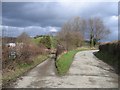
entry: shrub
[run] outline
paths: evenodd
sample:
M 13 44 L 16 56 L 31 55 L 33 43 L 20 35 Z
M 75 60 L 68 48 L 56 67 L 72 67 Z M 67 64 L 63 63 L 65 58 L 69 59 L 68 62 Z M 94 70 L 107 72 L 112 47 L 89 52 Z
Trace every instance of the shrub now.
M 103 52 L 109 52 L 107 53 L 116 55 L 120 54 L 120 41 L 116 42 L 102 44 L 99 46 L 99 50 Z
M 24 63 L 22 62 L 27 63 L 32 63 L 31 59 L 30 61 L 30 57 L 31 57 L 33 53 L 32 54 L 31 49 L 29 45 L 25 44 L 21 47 L 23 48 L 20 48 L 17 52 L 17 56 L 16 61 L 19 63 Z M 19 52 L 19 53 L 18 54 L 18 52 Z
M 51 41 L 50 36 L 42 36 L 44 37 L 40 40 L 40 44 L 46 45 L 45 46 L 49 49 L 51 49 Z
M 4 46 L 3 45 L 2 52 L 2 68 L 4 69 L 6 66 L 7 65 L 9 64 L 9 48 Z
M 120 73 L 119 67 L 120 65 L 119 59 L 120 61 L 120 41 L 117 42 L 105 43 L 100 45 L 99 47 L 100 53 L 99 51 L 96 55 L 100 58 L 102 58 L 102 60 L 109 64 L 113 66 L 117 72 L 118 73 Z
M 39 46 L 32 42 L 30 37 L 25 33 L 23 33 L 17 38 L 16 45 L 14 48 L 8 47 L 4 45 L 3 46 L 3 51 L 2 56 L 3 62 L 2 62 L 4 70 L 6 68 L 10 69 L 9 66 L 11 66 L 16 67 L 13 65 L 17 64 L 21 64 L 24 63 L 29 64 L 33 63 L 33 57 L 34 57 L 41 54 L 42 56 L 42 54 L 46 54 L 45 48 L 44 45 L 41 45 Z M 12 50 L 13 52 L 14 50 L 16 57 L 13 59 L 12 59 L 9 57 Z
M 33 43 L 29 44 L 28 46 L 28 44 L 24 44 L 23 43 L 22 48 L 19 49 L 17 48 L 16 47 L 17 51 L 16 49 L 17 53 L 17 57 L 16 61 L 20 63 L 26 62 L 24 63 L 29 63 L 29 64 L 33 62 L 32 60 L 34 60 L 32 58 L 36 56 L 41 54 L 42 55 L 46 53 L 45 50 L 44 46 L 42 44 L 40 47 Z
M 55 56 L 55 61 L 59 55 L 65 51 L 65 49 L 62 45 L 58 44 L 57 47 L 56 55 Z

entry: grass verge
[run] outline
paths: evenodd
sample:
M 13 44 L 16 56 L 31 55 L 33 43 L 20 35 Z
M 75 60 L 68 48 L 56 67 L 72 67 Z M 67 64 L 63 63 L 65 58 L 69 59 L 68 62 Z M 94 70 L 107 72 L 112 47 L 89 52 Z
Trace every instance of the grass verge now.
M 38 38 L 35 39 L 34 37 L 32 40 L 33 42 L 38 45 L 42 37 L 38 37 Z
M 7 84 L 8 86 L 11 81 L 15 81 L 18 77 L 22 75 L 26 72 L 33 68 L 47 59 L 49 57 L 46 55 L 41 55 L 39 56 L 34 59 L 32 64 L 25 64 L 27 63 L 22 64 L 18 64 L 15 68 L 14 70 L 10 70 L 7 72 L 3 73 L 2 81 L 3 87 L 7 86 Z
M 66 53 L 61 54 L 56 61 L 56 66 L 58 74 L 58 75 L 62 76 L 60 75 L 65 75 L 69 69 L 73 61 L 74 56 L 77 52 L 85 50 L 88 50 L 88 48 L 78 48 L 80 49 L 73 50 Z
M 101 60 L 108 64 L 114 68 L 116 72 L 118 73 L 118 66 L 120 66 L 120 64 L 118 63 L 118 56 L 117 55 L 115 56 L 106 52 L 98 51 L 97 53 L 95 53 L 95 56 Z M 118 64 L 119 64 L 119 65 Z

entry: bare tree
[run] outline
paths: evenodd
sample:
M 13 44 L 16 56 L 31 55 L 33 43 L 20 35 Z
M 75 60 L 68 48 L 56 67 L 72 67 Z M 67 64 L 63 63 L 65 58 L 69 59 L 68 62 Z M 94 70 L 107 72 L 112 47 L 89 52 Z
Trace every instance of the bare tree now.
M 64 24 L 61 30 L 58 34 L 57 36 L 58 38 L 58 42 L 60 43 L 68 50 L 72 49 L 76 47 L 81 46 L 81 44 L 83 40 L 84 35 L 82 34 L 84 34 L 85 26 L 85 21 L 79 17 L 76 17 L 70 20 Z
M 90 43 L 91 47 L 95 46 L 98 41 L 106 37 L 110 32 L 110 30 L 106 27 L 101 19 L 96 17 L 97 18 L 93 18 L 89 19 L 88 27 L 90 32 Z
M 65 23 L 62 28 L 60 32 L 58 32 L 57 37 L 58 42 L 61 44 L 68 50 L 68 47 L 71 40 L 70 37 L 70 28 L 71 30 L 69 23 Z
M 83 37 L 84 37 L 84 35 L 86 28 L 86 21 L 83 19 L 79 17 L 76 17 L 72 19 L 71 22 L 72 26 L 71 24 L 72 28 L 72 30 L 76 31 L 80 31 Z
M 17 37 L 17 42 L 27 44 L 31 43 L 31 39 L 29 35 L 27 33 L 23 32 L 20 36 Z

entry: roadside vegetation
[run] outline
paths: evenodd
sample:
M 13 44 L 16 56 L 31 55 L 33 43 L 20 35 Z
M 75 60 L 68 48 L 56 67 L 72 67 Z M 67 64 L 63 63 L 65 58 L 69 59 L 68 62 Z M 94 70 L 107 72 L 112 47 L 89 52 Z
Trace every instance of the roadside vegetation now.
M 110 35 L 110 30 L 105 26 L 101 18 L 97 17 L 91 18 L 87 20 L 83 18 L 79 17 L 74 17 L 76 18 L 73 18 L 64 23 L 61 29 L 62 30 L 58 32 L 57 35 L 58 44 L 60 44 L 67 50 L 76 49 L 74 48 L 80 47 L 84 45 L 85 38 L 85 34 L 87 34 L 87 38 L 89 38 L 89 45 L 90 47 L 94 47 L 100 43 L 98 42 L 104 38 L 106 38 L 109 33 Z
M 35 37 L 37 38 L 32 38 L 32 41 L 38 45 L 39 45 L 39 43 L 42 37 Z
M 2 60 L 3 72 L 3 84 L 7 83 L 12 80 L 13 80 L 17 79 L 15 78 L 21 75 L 46 59 L 51 53 L 52 51 L 52 54 L 55 54 L 55 61 L 57 70 L 60 75 L 65 75 L 69 69 L 72 62 L 75 54 L 79 51 L 86 50 L 85 48 L 81 48 L 83 47 L 87 47 L 87 49 L 95 49 L 97 48 L 93 48 L 97 45 L 99 45 L 98 41 L 105 37 L 108 33 L 109 35 L 109 29 L 106 28 L 103 22 L 100 18 L 91 18 L 87 20 L 79 17 L 74 17 L 76 18 L 73 18 L 64 23 L 59 32 L 57 32 L 55 36 L 53 35 L 38 35 L 34 37 L 35 38 L 29 36 L 27 33 L 23 33 L 19 36 L 15 38 L 5 37 L 3 39 L 3 43 L 2 47 L 3 49 L 2 56 L 3 62 Z M 87 33 L 89 40 L 90 41 L 85 42 L 85 34 Z
M 25 33 L 23 33 L 14 40 L 11 39 L 9 40 L 8 41 L 5 39 L 3 39 L 3 43 L 2 48 L 3 48 L 2 57 L 3 61 L 2 62 L 3 76 L 2 80 L 3 82 L 3 86 L 9 84 L 9 82 L 13 81 L 14 80 L 21 75 L 28 71 L 32 68 L 41 63 L 48 58 L 49 54 L 50 54 L 50 50 L 49 50 L 51 47 L 51 41 L 49 36 L 45 36 L 34 38 L 29 37 L 29 35 Z M 10 42 L 10 40 L 13 40 L 11 42 L 15 41 L 13 42 L 15 43 L 5 44 L 9 41 Z M 44 41 L 47 41 L 47 43 L 44 43 Z
M 33 38 L 32 39 L 33 42 L 38 45 L 43 44 L 45 44 L 48 48 L 52 48 L 52 49 L 56 48 L 57 40 L 56 42 L 56 37 L 55 36 L 41 35 L 42 36 L 37 36 Z
M 3 87 L 9 85 L 10 82 L 14 81 L 20 76 L 27 72 L 36 66 L 44 61 L 49 57 L 45 55 L 41 55 L 34 58 L 36 59 L 33 59 L 33 63 L 29 64 L 25 63 L 19 64 L 13 63 L 16 64 L 14 68 L 15 69 L 8 69 L 6 70 L 7 71 L 3 70 L 3 74 L 2 79 Z
M 70 51 L 64 54 L 64 53 L 60 56 L 56 62 L 56 64 L 57 70 L 59 75 L 65 75 L 68 70 L 69 70 L 70 66 L 72 63 L 74 56 L 77 52 L 76 50 L 72 50 L 74 51 Z
M 78 48 L 85 47 L 87 47 L 89 49 L 95 49 L 97 48 L 99 44 L 99 40 L 102 40 L 100 39 L 105 38 L 106 34 L 109 34 L 110 33 L 108 28 L 106 27 L 101 19 L 96 17 L 95 18 L 91 18 L 87 20 L 84 19 L 79 17 L 74 17 L 76 18 L 73 18 L 64 23 L 61 29 L 62 30 L 58 32 L 56 38 L 57 36 L 57 46 L 56 50 L 57 48 L 56 55 L 56 67 L 58 71 L 58 74 L 61 75 L 65 75 L 69 69 L 71 64 L 72 64 L 73 58 L 74 60 L 74 56 L 78 51 L 85 50 L 83 49 L 78 50 Z M 85 36 L 86 32 L 88 35 L 89 41 L 85 41 Z
M 64 75 L 68 72 L 71 65 L 73 61 L 74 57 L 75 54 L 80 51 L 87 50 L 89 49 L 87 48 L 79 48 L 79 49 L 68 51 L 70 52 L 65 52 L 61 54 L 58 58 L 56 62 L 57 73 L 60 75 Z
M 119 65 L 120 67 L 119 59 L 120 61 L 120 41 L 116 42 L 118 41 L 114 42 L 102 44 L 99 46 L 99 52 L 95 53 L 95 56 L 101 60 L 112 66 L 113 66 L 113 67 L 118 74 L 120 74 Z

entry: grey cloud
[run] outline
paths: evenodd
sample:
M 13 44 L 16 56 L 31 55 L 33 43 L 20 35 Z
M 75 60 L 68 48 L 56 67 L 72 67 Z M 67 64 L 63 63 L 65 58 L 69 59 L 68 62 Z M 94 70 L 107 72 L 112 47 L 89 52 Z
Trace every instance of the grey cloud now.
M 10 18 L 11 20 L 10 24 L 8 20 L 7 26 L 8 25 L 12 26 L 11 23 L 12 21 L 13 25 L 14 26 L 18 26 L 13 23 L 15 22 L 16 24 L 16 21 L 21 23 L 21 27 L 23 25 L 24 27 L 24 25 L 28 26 L 31 25 L 30 23 L 32 22 L 32 25 L 34 22 L 34 25 L 48 26 L 49 23 L 50 25 L 53 19 L 53 21 L 57 18 L 57 14 L 55 13 L 54 6 L 53 8 L 51 3 L 50 6 L 46 6 L 47 3 L 25 3 L 27 4 L 19 3 L 3 3 L 3 18 L 4 18 L 8 19 Z M 5 22 L 5 25 L 7 21 L 6 21 L 3 19 L 3 25 Z M 48 23 L 46 22 L 49 21 Z M 27 25 L 25 24 L 28 23 Z M 20 26 L 19 23 L 18 25 Z M 15 20 L 13 20 L 14 18 Z M 58 22 L 59 24 L 59 21 Z M 46 23 L 43 23 L 44 22 Z M 56 25 L 56 22 L 55 23 Z
M 33 37 L 37 35 L 46 34 L 50 34 L 51 33 L 51 29 L 53 28 L 57 30 L 55 31 L 59 31 L 61 29 L 58 27 L 52 27 L 50 26 L 46 27 L 34 26 L 23 27 L 25 28 L 21 27 L 17 27 L 7 26 L 2 26 L 3 32 L 2 31 L 3 36 L 15 37 L 19 36 L 22 32 L 26 32 L 29 36 Z
M 36 25 L 47 26 L 52 24 L 53 25 L 61 26 L 62 23 L 64 23 L 64 21 L 72 17 L 77 16 L 81 16 L 86 18 L 91 16 L 95 16 L 106 17 L 112 15 L 116 15 L 116 4 L 110 3 L 87 3 L 82 7 L 79 6 L 82 4 L 77 3 L 73 3 L 73 6 L 71 7 L 68 6 L 68 7 L 62 5 L 56 2 L 52 3 L 53 2 L 47 3 L 49 2 L 41 2 L 37 3 L 3 3 L 3 18 L 10 19 L 12 20 L 11 21 L 10 23 L 8 20 L 8 22 L 3 19 L 3 24 L 6 24 L 12 26 L 18 26 L 15 24 L 17 19 L 18 25 L 19 26 L 29 26 L 34 23 L 34 25 Z M 11 19 L 16 19 L 14 20 Z M 65 20 L 62 20 L 63 19 Z M 20 24 L 22 25 L 19 25 Z
M 7 11 L 5 10 L 4 12 L 4 6 L 3 9 L 3 25 L 13 26 L 20 27 L 35 25 L 40 26 L 51 26 L 49 25 L 57 26 L 61 26 L 61 25 L 64 21 L 63 19 L 65 18 L 59 18 L 58 14 L 56 12 L 53 8 L 53 10 L 49 10 L 41 8 L 42 9 L 36 8 L 29 9 L 29 11 L 27 10 L 29 7 L 24 8 L 22 12 L 21 13 L 21 9 L 20 11 L 19 8 L 17 12 L 13 12 Z
M 75 3 L 70 3 L 70 5 L 66 5 L 65 3 L 53 2 L 40 2 L 36 3 L 20 2 L 4 2 L 2 5 L 2 24 L 5 26 L 23 28 L 31 26 L 34 26 L 34 28 L 30 29 L 31 28 L 26 28 L 30 30 L 25 30 L 31 35 L 36 34 L 38 30 L 39 33 L 44 32 L 42 33 L 46 33 L 50 30 L 45 30 L 48 29 L 47 26 L 56 27 L 61 27 L 63 23 L 67 21 L 67 20 L 76 16 L 80 16 L 87 19 L 87 18 L 92 17 L 96 17 L 94 16 L 100 17 L 104 20 L 105 24 L 110 28 L 113 33 L 117 26 L 117 22 L 115 20 L 111 20 L 110 17 L 113 16 L 117 16 L 118 14 L 118 5 L 116 1 L 116 3 L 110 2 L 92 2 L 88 3 L 88 2 L 83 4 L 79 2 Z M 114 36 L 112 32 L 111 35 L 116 38 L 116 34 L 115 32 Z M 18 29 L 17 28 L 16 31 L 14 30 L 13 30 L 16 34 Z M 47 28 L 44 30 L 45 29 L 40 29 L 40 27 L 45 28 Z

